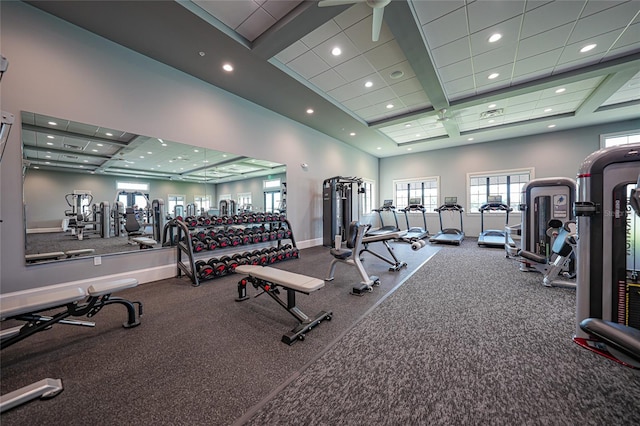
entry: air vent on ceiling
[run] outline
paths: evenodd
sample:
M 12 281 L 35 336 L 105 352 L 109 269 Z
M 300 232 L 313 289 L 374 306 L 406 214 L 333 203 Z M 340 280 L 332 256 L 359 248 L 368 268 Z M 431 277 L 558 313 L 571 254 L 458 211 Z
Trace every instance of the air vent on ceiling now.
M 78 156 L 68 155 L 62 155 L 62 158 L 70 160 L 78 160 L 79 157 Z
M 81 151 L 83 151 L 84 148 L 82 146 L 67 144 L 63 144 L 64 148 Z
M 480 119 L 485 119 L 497 117 L 503 115 L 504 111 L 502 108 L 498 108 L 500 109 L 495 109 L 482 112 L 480 115 Z

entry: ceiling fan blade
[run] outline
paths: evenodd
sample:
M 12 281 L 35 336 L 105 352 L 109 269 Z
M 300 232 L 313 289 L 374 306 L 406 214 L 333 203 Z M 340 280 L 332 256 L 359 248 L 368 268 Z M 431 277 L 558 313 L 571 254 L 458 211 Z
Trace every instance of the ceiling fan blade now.
M 358 3 L 363 1 L 365 0 L 320 0 L 318 3 L 318 7 L 323 7 L 334 6 L 352 4 Z
M 374 8 L 373 11 L 372 34 L 372 41 L 376 42 L 378 41 L 382 25 L 383 19 L 384 8 Z

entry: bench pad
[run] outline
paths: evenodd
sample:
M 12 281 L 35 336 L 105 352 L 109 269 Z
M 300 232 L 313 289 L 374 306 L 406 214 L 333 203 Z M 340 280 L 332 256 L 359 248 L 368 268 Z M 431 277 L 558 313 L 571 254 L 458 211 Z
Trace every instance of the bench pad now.
M 74 250 L 69 250 L 64 252 L 64 254 L 68 257 L 92 254 L 95 252 L 95 249 L 78 249 Z
M 283 287 L 302 292 L 307 293 L 318 290 L 324 286 L 324 281 L 320 279 L 307 276 L 266 266 L 248 265 L 240 265 L 236 267 L 235 272 L 249 275 L 253 277 L 274 283 Z
M 136 238 L 132 238 L 131 240 L 139 244 L 143 245 L 147 245 L 149 246 L 157 244 L 157 240 L 156 242 L 154 239 L 146 237 L 134 237 Z
M 65 256 L 65 252 L 47 252 L 49 253 L 45 253 L 29 254 L 25 255 L 25 259 L 27 262 L 32 261 L 42 260 L 57 259 Z
M 87 288 L 87 293 L 91 296 L 99 296 L 111 293 L 116 291 L 134 287 L 138 285 L 138 280 L 133 278 L 128 278 L 97 284 L 93 284 Z
M 0 315 L 3 319 L 12 317 L 17 315 L 35 312 L 59 306 L 84 299 L 86 294 L 83 288 L 72 288 L 60 289 L 52 291 L 42 291 L 34 293 L 14 295 L 10 294 L 4 295 L 0 298 Z
M 362 240 L 363 243 L 369 243 L 381 241 L 391 240 L 398 239 L 407 234 L 407 231 L 397 231 L 395 232 L 390 232 L 382 234 L 376 235 L 377 234 L 369 235 L 365 235 Z

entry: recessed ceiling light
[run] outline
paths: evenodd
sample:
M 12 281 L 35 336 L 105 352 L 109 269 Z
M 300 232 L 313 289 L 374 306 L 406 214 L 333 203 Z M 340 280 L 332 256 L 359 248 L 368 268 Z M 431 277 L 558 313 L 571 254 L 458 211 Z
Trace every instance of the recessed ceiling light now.
M 498 77 L 499 75 L 499 73 L 493 73 L 489 75 L 488 78 L 489 79 L 494 79 Z
M 369 88 L 373 86 L 373 83 L 370 81 L 365 82 L 365 87 Z
M 49 121 L 48 124 L 53 126 L 57 126 L 57 122 L 51 121 Z
M 101 147 L 104 145 L 101 143 L 97 143 L 97 146 Z
M 503 36 L 499 33 L 494 33 L 489 37 L 488 41 L 491 43 L 495 42 L 501 39 L 502 37 Z
M 562 93 L 567 90 L 564 88 L 560 88 L 556 90 L 555 93 Z
M 92 149 L 92 152 L 98 152 L 98 150 L 96 149 Z
M 488 121 L 489 125 L 490 124 L 495 122 L 495 120 L 491 119 L 489 120 Z
M 146 157 L 142 156 L 139 156 L 139 158 L 143 159 Z
M 54 139 L 54 136 L 50 135 L 47 135 L 47 138 L 52 139 Z
M 400 70 L 395 70 L 397 71 L 393 71 L 390 75 L 390 78 L 395 79 L 396 79 L 400 78 L 404 76 L 404 72 Z
M 551 112 L 552 110 L 552 108 L 548 108 L 544 109 L 544 112 Z
M 411 148 L 407 148 L 407 151 L 411 151 L 413 149 Z
M 355 132 L 351 132 L 350 135 L 350 136 L 354 136 L 357 134 Z
M 494 104 L 491 104 L 487 106 L 489 107 L 487 108 L 492 109 L 494 108 L 498 105 Z
M 88 160 L 82 160 L 86 163 L 88 163 Z
M 547 128 L 553 128 L 557 126 L 555 124 L 551 124 L 547 126 L 549 127 Z
M 404 125 L 406 126 L 405 127 L 409 128 L 409 127 L 413 126 L 409 123 L 408 123 Z
M 377 150 L 381 150 L 381 147 L 377 147 Z
M 113 134 L 108 132 L 104 134 L 107 136 L 113 136 Z
M 314 112 L 314 110 L 310 108 L 309 108 L 306 110 L 307 114 L 313 114 Z
M 195 151 L 196 153 L 200 151 L 198 149 L 194 149 L 194 153 Z
M 584 53 L 589 51 L 593 49 L 598 45 L 596 44 L 590 44 L 585 46 L 580 49 L 580 53 Z
M 233 66 L 231 64 L 225 63 L 227 64 L 224 64 L 222 68 L 226 71 L 229 72 L 233 71 Z
M 153 153 L 150 151 L 149 151 L 146 153 L 150 155 Z
M 342 53 L 340 48 L 338 47 L 334 47 L 331 51 L 332 55 L 337 56 L 338 56 Z
M 34 169 L 39 169 L 39 166 L 34 166 Z
M 470 141 L 475 140 L 473 139 L 475 138 L 471 137 L 466 140 Z
M 50 155 L 46 155 L 45 158 L 51 158 L 51 156 Z
M 47 146 L 48 145 L 52 146 L 54 144 L 51 142 L 47 142 Z
M 386 107 L 387 109 L 391 109 L 395 106 L 392 104 L 387 104 Z

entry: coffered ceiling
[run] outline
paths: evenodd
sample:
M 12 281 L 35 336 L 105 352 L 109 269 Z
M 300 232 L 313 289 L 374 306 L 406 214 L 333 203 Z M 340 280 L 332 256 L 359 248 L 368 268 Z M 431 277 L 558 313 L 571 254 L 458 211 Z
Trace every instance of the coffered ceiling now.
M 280 0 L 182 1 L 30 1 L 29 4 L 340 140 L 377 157 L 383 157 L 579 127 L 587 125 L 640 118 L 640 1 L 600 0 L 392 0 L 383 10 L 383 22 L 378 41 L 372 41 L 372 9 L 365 1 L 349 2 L 328 0 L 324 3 L 346 3 L 322 8 L 317 1 Z M 233 71 L 223 71 L 223 64 L 233 65 Z

